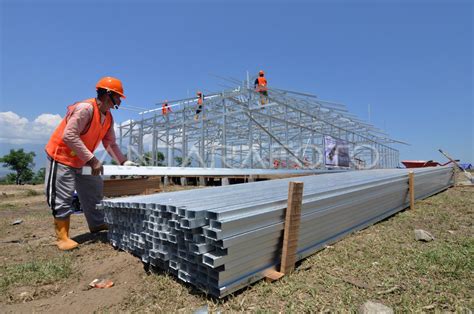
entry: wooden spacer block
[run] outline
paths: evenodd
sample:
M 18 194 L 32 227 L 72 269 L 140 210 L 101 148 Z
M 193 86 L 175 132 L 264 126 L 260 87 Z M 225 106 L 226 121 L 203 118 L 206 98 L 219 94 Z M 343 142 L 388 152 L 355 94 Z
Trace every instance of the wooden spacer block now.
M 284 274 L 280 272 L 276 271 L 272 271 L 268 273 L 267 273 L 265 277 L 265 281 L 270 283 L 275 281 L 278 280 L 284 276 Z

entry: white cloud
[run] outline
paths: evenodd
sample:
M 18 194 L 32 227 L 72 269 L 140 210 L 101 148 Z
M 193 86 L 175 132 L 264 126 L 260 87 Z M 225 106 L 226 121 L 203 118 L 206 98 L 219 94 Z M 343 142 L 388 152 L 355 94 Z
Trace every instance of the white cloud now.
M 42 114 L 35 119 L 34 122 L 34 123 L 38 125 L 42 125 L 48 127 L 53 128 L 53 129 L 57 127 L 60 122 L 62 118 L 57 113 L 56 115 L 45 113 L 46 114 Z
M 20 116 L 13 112 L 10 111 L 6 112 L 0 112 L 0 143 L 15 144 L 46 144 L 46 143 L 54 130 L 62 119 L 60 115 L 45 113 L 40 115 L 32 121 L 30 121 L 26 118 Z
M 0 123 L 1 121 L 3 126 L 3 124 L 7 124 L 11 125 L 15 124 L 21 127 L 22 127 L 28 123 L 28 119 L 21 117 L 14 113 L 14 112 L 9 111 L 7 112 L 0 112 Z

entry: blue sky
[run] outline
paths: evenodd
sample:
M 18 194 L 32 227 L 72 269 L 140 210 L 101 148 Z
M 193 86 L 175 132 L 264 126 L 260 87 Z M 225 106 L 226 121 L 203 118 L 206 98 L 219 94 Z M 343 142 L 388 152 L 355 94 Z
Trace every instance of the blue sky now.
M 371 107 L 371 122 L 387 131 L 394 138 L 409 142 L 412 146 L 396 146 L 401 152 L 401 159 L 426 159 L 445 160 L 436 150 L 443 148 L 457 158 L 474 163 L 473 140 L 473 5 L 467 1 L 322 1 L 304 2 L 292 1 L 272 3 L 267 1 L 222 2 L 216 1 L 193 2 L 109 1 L 24 1 L 1 0 L 1 36 L 0 119 L 0 155 L 12 148 L 25 147 L 40 151 L 56 121 L 54 115 L 64 115 L 66 105 L 95 95 L 95 83 L 101 76 L 112 75 L 123 80 L 127 98 L 123 104 L 152 108 L 161 100 L 183 98 L 199 89 L 214 91 L 223 89 L 223 82 L 212 75 L 244 79 L 247 70 L 253 73 L 264 68 L 270 86 L 312 93 L 323 99 L 341 102 L 362 119 L 367 120 L 369 103 Z M 116 122 L 138 117 L 132 111 L 113 111 Z M 16 128 L 16 119 L 22 127 Z

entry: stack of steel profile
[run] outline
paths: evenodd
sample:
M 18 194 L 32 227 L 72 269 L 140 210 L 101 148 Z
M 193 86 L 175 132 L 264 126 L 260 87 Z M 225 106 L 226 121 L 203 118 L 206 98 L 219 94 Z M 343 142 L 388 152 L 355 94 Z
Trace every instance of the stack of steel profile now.
M 104 209 L 109 227 L 109 239 L 113 245 L 141 257 L 144 262 L 168 270 L 182 280 L 192 284 L 212 295 L 222 297 L 264 277 L 267 272 L 274 269 L 279 264 L 285 211 L 288 195 L 288 184 L 291 180 L 304 182 L 303 200 L 297 253 L 299 260 L 352 232 L 362 229 L 409 206 L 408 169 L 386 169 L 346 172 L 234 185 L 104 200 L 99 207 Z M 415 168 L 415 199 L 422 199 L 443 190 L 453 184 L 453 172 L 451 167 Z

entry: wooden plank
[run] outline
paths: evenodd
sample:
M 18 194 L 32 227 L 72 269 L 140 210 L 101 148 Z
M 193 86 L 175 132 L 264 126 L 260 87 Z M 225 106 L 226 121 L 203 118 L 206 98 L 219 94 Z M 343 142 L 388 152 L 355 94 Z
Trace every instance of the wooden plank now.
M 288 205 L 286 211 L 283 245 L 280 272 L 284 274 L 289 274 L 295 269 L 297 247 L 298 243 L 299 231 L 301 216 L 301 211 L 304 182 L 289 182 L 289 190 Z
M 157 177 L 153 176 L 148 178 L 145 183 L 145 191 L 141 194 L 146 194 L 146 195 L 160 192 L 162 191 L 161 186 L 161 177 Z
M 306 176 L 311 175 L 316 175 L 314 174 L 281 174 L 279 175 L 259 175 L 253 176 L 257 179 L 267 179 L 265 180 L 272 179 L 280 179 L 296 177 Z
M 408 173 L 409 181 L 409 188 L 410 206 L 410 210 L 414 210 L 415 208 L 415 200 L 414 181 L 414 173 L 415 172 L 411 171 Z
M 160 185 L 161 185 L 161 177 L 151 177 L 149 178 L 140 178 L 122 179 L 118 179 L 104 180 L 104 188 L 103 190 L 104 196 L 109 197 L 132 195 L 146 194 L 155 193 L 161 191 Z

